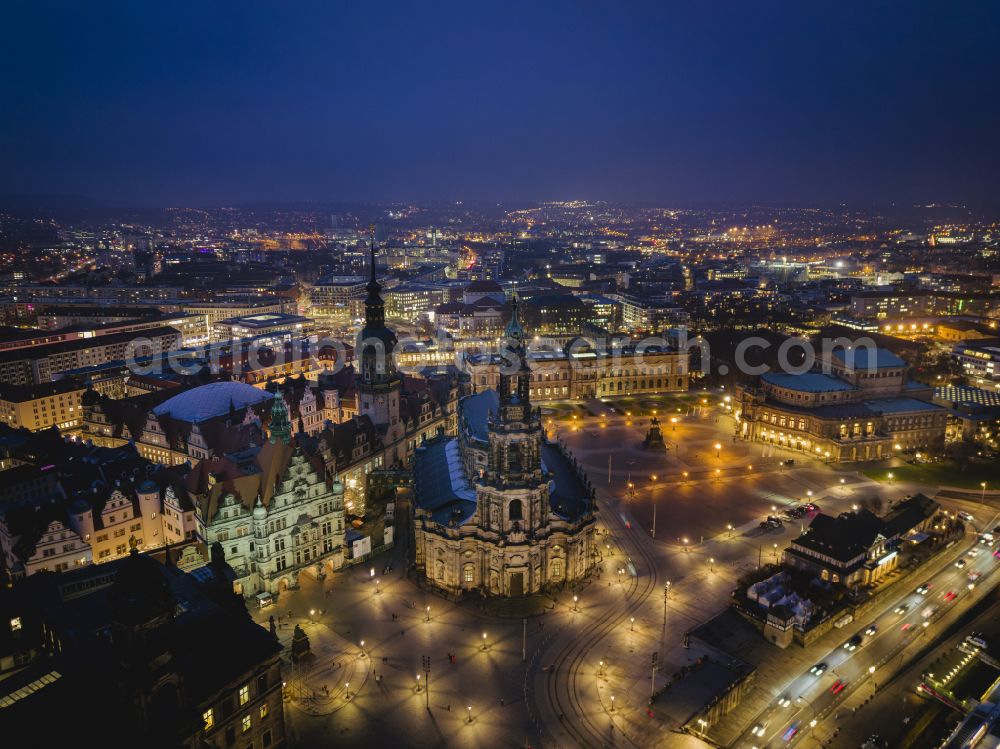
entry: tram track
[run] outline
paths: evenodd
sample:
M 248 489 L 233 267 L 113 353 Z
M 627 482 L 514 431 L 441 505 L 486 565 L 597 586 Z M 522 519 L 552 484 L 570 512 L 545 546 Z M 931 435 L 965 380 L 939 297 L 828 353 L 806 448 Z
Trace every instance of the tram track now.
M 561 729 L 574 742 L 571 746 L 588 747 L 604 747 L 612 744 L 611 733 L 616 727 L 611 713 L 607 713 L 609 724 L 607 733 L 595 724 L 593 718 L 589 717 L 580 695 L 583 664 L 599 643 L 641 609 L 658 585 L 655 562 L 650 550 L 626 528 L 618 513 L 609 511 L 608 515 L 617 527 L 617 545 L 621 553 L 634 565 L 637 560 L 642 564 L 642 568 L 637 567 L 625 594 L 625 605 L 619 615 L 602 618 L 591 623 L 556 655 L 546 677 L 546 695 L 551 714 L 557 716 Z M 624 741 L 633 746 L 638 745 L 619 729 L 619 734 Z

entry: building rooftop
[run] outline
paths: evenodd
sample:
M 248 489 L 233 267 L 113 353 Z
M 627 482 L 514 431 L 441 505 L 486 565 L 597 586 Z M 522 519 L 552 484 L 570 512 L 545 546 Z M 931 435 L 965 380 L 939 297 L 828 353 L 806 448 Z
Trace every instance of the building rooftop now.
M 957 404 L 966 404 L 987 407 L 1000 407 L 1000 392 L 979 388 L 963 386 L 947 386 L 935 388 L 934 395 L 936 400 Z
M 769 372 L 762 375 L 763 380 L 777 387 L 812 393 L 855 390 L 854 386 L 845 381 L 824 373 L 812 372 L 797 374 L 778 372 Z
M 290 325 L 309 322 L 310 318 L 298 315 L 283 313 L 259 313 L 251 315 L 229 318 L 219 321 L 219 324 L 237 325 L 246 328 L 266 328 L 278 325 Z
M 173 420 L 185 421 L 193 423 L 202 422 L 227 413 L 231 407 L 236 410 L 270 399 L 272 395 L 266 391 L 241 382 L 217 382 L 197 387 L 175 396 L 155 407 L 152 412 L 157 416 L 170 416 Z
M 840 348 L 833 350 L 832 355 L 850 369 L 876 369 L 906 367 L 905 361 L 887 349 L 880 348 L 872 349 L 865 347 L 856 347 L 848 349 Z
M 882 399 L 865 401 L 865 405 L 874 411 L 880 413 L 901 413 L 927 411 L 940 411 L 941 407 L 931 403 L 913 398 L 905 397 Z
M 0 383 L 0 400 L 14 403 L 18 403 L 75 391 L 83 390 L 87 387 L 73 380 L 60 380 L 51 382 L 29 385 L 17 385 L 5 383 Z

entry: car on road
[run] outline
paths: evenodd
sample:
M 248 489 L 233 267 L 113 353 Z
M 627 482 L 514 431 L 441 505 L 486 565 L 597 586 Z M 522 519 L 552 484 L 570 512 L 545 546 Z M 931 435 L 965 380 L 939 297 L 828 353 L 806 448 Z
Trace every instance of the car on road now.
M 768 721 L 764 721 L 756 724 L 752 729 L 752 735 L 760 737 L 763 737 L 768 725 Z
M 902 632 L 906 632 L 910 631 L 913 627 L 913 623 L 909 622 L 902 624 L 901 630 Z
M 841 680 L 837 680 L 833 685 L 830 690 L 831 693 L 835 695 L 840 693 L 845 688 L 846 684 Z
M 916 593 L 922 596 L 926 596 L 933 586 L 931 583 L 927 582 L 922 584 L 916 588 Z
M 943 600 L 947 602 L 951 602 L 957 598 L 957 593 L 953 591 L 949 591 L 943 595 Z
M 959 512 L 958 515 L 959 519 L 965 522 L 974 522 L 975 520 L 974 516 L 967 512 Z
M 864 635 L 869 637 L 874 635 L 878 632 L 878 628 L 876 624 L 872 624 L 864 630 Z
M 791 698 L 786 694 L 781 696 L 778 700 L 778 707 L 788 707 L 791 703 Z
M 972 645 L 973 645 L 982 649 L 987 649 L 987 644 L 980 633 L 976 633 L 974 632 L 965 638 L 965 641 Z
M 962 569 L 967 565 L 967 561 L 964 559 L 960 559 L 955 562 L 955 567 Z
M 810 669 L 810 673 L 818 676 L 823 674 L 827 669 L 829 665 L 825 662 L 821 662 L 816 664 Z
M 843 647 L 850 652 L 855 651 L 858 647 L 862 645 L 863 641 L 863 637 L 861 634 L 857 634 L 844 643 Z
M 936 605 L 932 605 L 925 608 L 921 614 L 924 619 L 930 619 L 937 612 L 939 607 Z
M 799 723 L 795 722 L 789 727 L 783 735 L 782 738 L 786 743 L 791 742 L 793 738 L 797 735 L 799 728 Z
M 982 550 L 977 547 L 973 547 L 973 548 L 967 551 L 966 555 L 973 558 L 978 557 Z
M 900 604 L 893 612 L 898 615 L 902 615 L 906 613 L 909 609 L 909 604 Z

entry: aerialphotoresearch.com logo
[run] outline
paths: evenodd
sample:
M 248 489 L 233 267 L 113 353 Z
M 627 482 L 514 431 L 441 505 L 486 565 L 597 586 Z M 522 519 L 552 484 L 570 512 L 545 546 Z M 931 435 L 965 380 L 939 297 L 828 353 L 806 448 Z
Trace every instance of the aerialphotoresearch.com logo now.
M 134 375 L 163 375 L 195 376 L 204 371 L 254 380 L 317 372 L 336 374 L 349 365 L 357 367 L 363 362 L 378 376 L 394 369 L 407 374 L 417 374 L 428 366 L 451 364 L 462 370 L 468 362 L 494 362 L 502 374 L 514 374 L 526 367 L 543 374 L 548 368 L 592 369 L 597 361 L 604 368 L 654 374 L 664 369 L 664 355 L 680 355 L 679 373 L 731 375 L 731 363 L 738 373 L 751 378 L 771 370 L 798 375 L 812 371 L 833 372 L 839 365 L 854 370 L 877 370 L 877 344 L 870 338 L 788 338 L 778 345 L 772 358 L 776 368 L 760 362 L 775 344 L 761 336 L 748 336 L 737 342 L 731 359 L 720 361 L 713 357 L 709 341 L 699 335 L 689 339 L 685 328 L 666 336 L 653 336 L 635 340 L 625 337 L 575 337 L 567 343 L 551 337 L 535 337 L 525 349 L 514 339 L 501 338 L 489 344 L 467 346 L 444 333 L 429 339 L 403 335 L 388 354 L 385 342 L 378 338 L 355 339 L 349 346 L 343 339 L 330 337 L 294 338 L 277 342 L 272 338 L 244 340 L 236 339 L 223 344 L 163 347 L 162 341 L 138 336 L 129 343 L 124 363 Z M 419 352 L 435 351 L 433 363 Z

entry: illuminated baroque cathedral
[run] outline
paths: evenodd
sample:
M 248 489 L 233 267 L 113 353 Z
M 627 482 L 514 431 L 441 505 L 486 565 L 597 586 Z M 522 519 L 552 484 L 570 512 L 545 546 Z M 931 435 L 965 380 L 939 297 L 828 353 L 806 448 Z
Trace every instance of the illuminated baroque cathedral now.
M 584 473 L 561 447 L 546 440 L 538 408 L 532 406 L 529 395 L 530 377 L 525 348 L 525 334 L 520 322 L 515 297 L 511 319 L 505 330 L 499 387 L 464 397 L 459 403 L 458 437 L 434 439 L 418 448 L 414 466 L 414 532 L 416 565 L 429 583 L 447 593 L 478 592 L 488 596 L 515 597 L 536 593 L 544 588 L 582 579 L 594 568 L 596 553 L 594 491 Z

